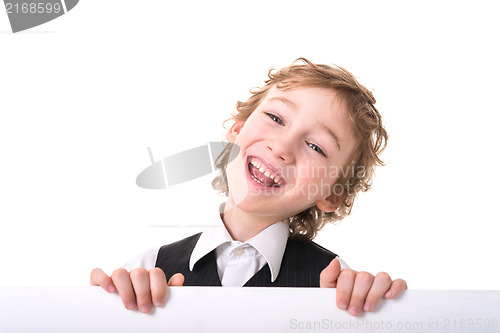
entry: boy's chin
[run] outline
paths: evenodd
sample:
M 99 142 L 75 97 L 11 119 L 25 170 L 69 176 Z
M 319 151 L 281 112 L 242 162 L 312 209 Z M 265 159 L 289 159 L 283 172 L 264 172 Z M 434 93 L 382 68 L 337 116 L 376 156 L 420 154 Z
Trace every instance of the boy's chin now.
M 233 205 L 245 211 L 250 211 L 254 209 L 259 209 L 259 207 L 267 207 L 268 210 L 271 203 L 269 195 L 263 193 L 257 194 L 259 193 L 245 192 L 246 193 L 238 192 L 233 192 L 232 194 L 230 190 L 229 198 Z
M 236 209 L 241 212 L 244 212 L 251 215 L 257 216 L 259 215 L 264 217 L 268 217 L 280 215 L 283 212 L 275 212 L 273 208 L 279 208 L 275 206 L 270 206 L 269 203 L 264 201 L 258 202 L 246 200 L 242 200 L 238 202 L 232 202 L 229 209 Z

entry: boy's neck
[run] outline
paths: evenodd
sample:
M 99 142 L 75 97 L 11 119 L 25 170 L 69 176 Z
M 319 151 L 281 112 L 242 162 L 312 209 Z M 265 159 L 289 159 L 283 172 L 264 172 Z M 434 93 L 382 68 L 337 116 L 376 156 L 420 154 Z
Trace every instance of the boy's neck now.
M 271 219 L 240 210 L 228 200 L 224 209 L 223 215 L 221 216 L 225 226 L 232 238 L 236 241 L 244 242 L 252 238 L 271 225 L 281 220 Z

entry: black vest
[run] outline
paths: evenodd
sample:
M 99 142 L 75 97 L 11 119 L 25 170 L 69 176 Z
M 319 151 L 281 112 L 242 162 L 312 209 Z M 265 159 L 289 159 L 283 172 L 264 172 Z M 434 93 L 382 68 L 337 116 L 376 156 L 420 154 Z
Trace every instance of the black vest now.
M 288 238 L 278 277 L 275 281 L 271 283 L 271 273 L 267 264 L 252 277 L 244 286 L 253 287 L 319 287 L 319 276 L 321 272 L 337 255 L 313 242 L 304 242 L 292 238 Z M 189 271 L 189 261 L 193 250 L 201 234 L 200 233 L 160 248 L 155 266 L 163 270 L 168 281 L 173 274 L 182 273 L 185 278 L 184 286 L 221 286 L 217 270 L 215 250 L 206 255 L 195 264 L 193 271 Z

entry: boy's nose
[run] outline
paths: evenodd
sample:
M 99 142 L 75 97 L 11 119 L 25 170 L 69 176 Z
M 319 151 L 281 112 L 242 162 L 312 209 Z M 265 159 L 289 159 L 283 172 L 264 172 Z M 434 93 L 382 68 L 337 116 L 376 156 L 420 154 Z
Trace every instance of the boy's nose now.
M 272 153 L 275 157 L 280 158 L 284 163 L 289 164 L 293 162 L 294 158 L 293 151 L 289 142 L 286 142 L 286 140 L 274 140 L 274 141 L 268 144 L 268 148 Z

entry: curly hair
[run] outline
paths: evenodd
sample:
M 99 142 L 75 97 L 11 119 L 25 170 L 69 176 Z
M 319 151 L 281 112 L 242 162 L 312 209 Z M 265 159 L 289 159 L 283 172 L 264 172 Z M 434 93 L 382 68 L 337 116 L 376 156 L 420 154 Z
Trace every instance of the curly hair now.
M 341 174 L 336 184 L 340 184 L 343 190 L 340 196 L 342 202 L 334 212 L 324 212 L 316 206 L 311 207 L 294 216 L 289 217 L 291 237 L 295 237 L 308 241 L 312 240 L 327 223 L 339 221 L 350 213 L 357 194 L 361 191 L 365 192 L 371 188 L 375 167 L 384 163 L 379 157 L 385 148 L 388 140 L 388 135 L 382 123 L 382 117 L 374 105 L 376 101 L 372 93 L 358 82 L 354 76 L 342 67 L 319 64 L 315 64 L 304 58 L 299 58 L 289 66 L 276 71 L 271 68 L 264 86 L 250 89 L 251 96 L 244 102 L 238 101 L 236 105 L 236 111 L 229 120 L 246 121 L 251 114 L 265 97 L 272 86 L 285 90 L 300 87 L 310 87 L 329 88 L 335 90 L 346 103 L 355 133 L 360 140 L 360 144 L 352 159 L 351 163 L 347 167 L 348 171 Z M 216 160 L 216 165 L 219 169 L 219 174 L 212 182 L 212 187 L 227 196 L 229 190 L 227 182 L 226 169 L 233 144 L 228 143 L 223 151 Z

